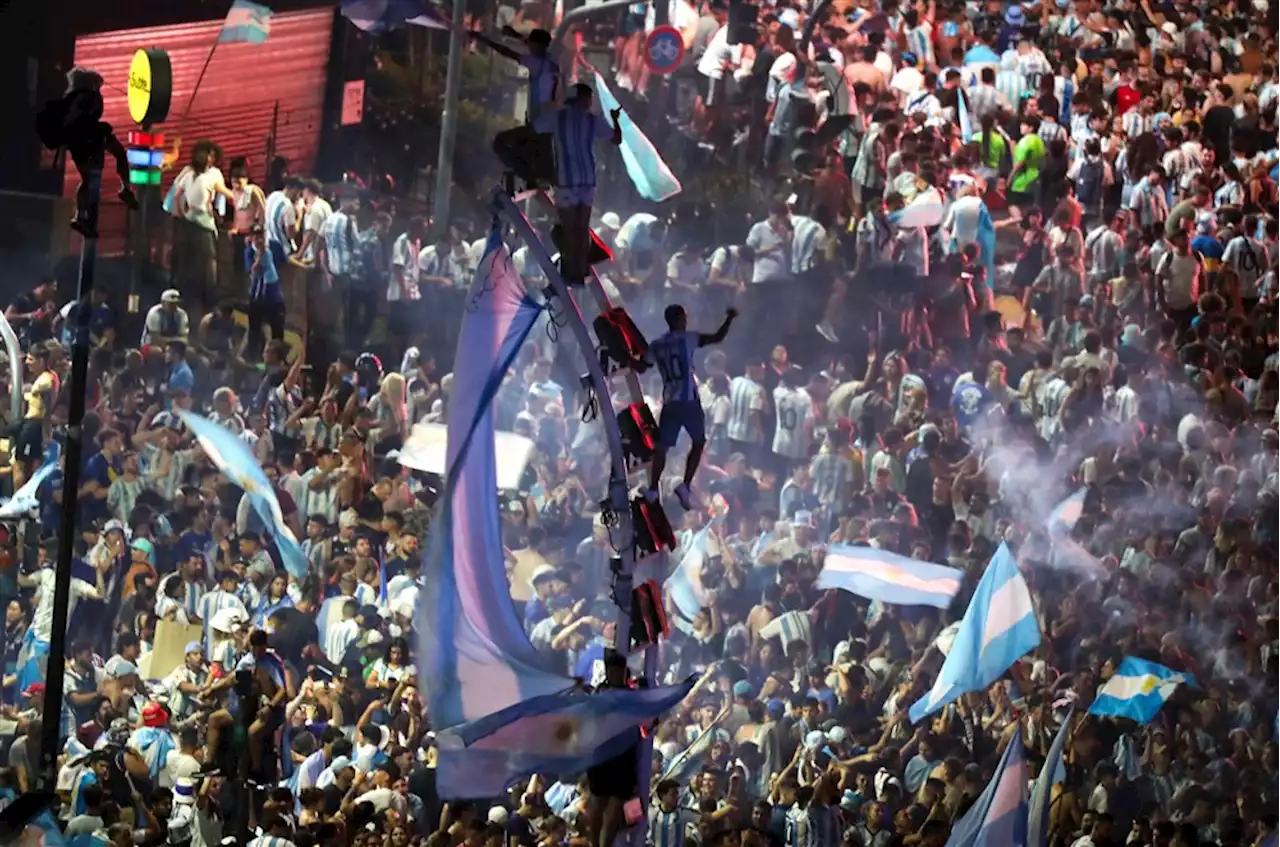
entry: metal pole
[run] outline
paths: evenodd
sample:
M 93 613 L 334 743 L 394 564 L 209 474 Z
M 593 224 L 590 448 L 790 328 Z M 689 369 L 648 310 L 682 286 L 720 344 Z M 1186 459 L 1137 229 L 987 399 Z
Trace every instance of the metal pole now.
M 466 3 L 456 1 L 453 6 L 452 26 L 450 32 L 444 111 L 439 148 L 433 214 L 434 223 L 438 232 L 447 231 L 450 212 L 450 193 L 455 145 L 457 133 L 462 69 L 462 58 L 467 42 L 465 23 Z
M 97 237 L 83 239 L 79 267 L 77 320 L 73 340 L 68 421 L 66 436 L 60 535 L 54 587 L 53 616 L 46 676 L 46 693 L 41 754 L 41 769 L 44 790 L 54 791 L 57 780 L 57 759 L 60 750 L 69 595 L 74 547 L 77 536 L 77 513 L 82 451 L 82 424 L 85 411 L 91 305 L 97 245 Z M 88 195 L 85 216 L 96 231 L 101 191 L 101 169 L 86 173 Z
M 604 13 L 613 11 L 633 5 L 634 0 L 606 0 L 598 3 L 580 7 L 566 13 L 553 33 L 552 45 L 557 47 L 562 41 L 570 26 L 582 20 L 600 16 Z M 659 4 L 655 9 L 659 25 L 665 22 L 665 18 L 668 0 L 655 0 Z

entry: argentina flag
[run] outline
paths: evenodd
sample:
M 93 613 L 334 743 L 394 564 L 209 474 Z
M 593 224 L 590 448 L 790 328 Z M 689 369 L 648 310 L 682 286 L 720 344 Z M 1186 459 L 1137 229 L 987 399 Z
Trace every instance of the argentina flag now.
M 838 544 L 829 546 L 816 586 L 820 589 L 842 589 L 855 595 L 889 604 L 904 605 L 924 605 L 947 609 L 960 588 L 963 572 L 956 569 L 916 560 L 877 548 Z
M 1026 762 L 1021 730 L 1017 728 L 1010 739 L 991 781 L 962 818 L 953 825 L 945 847 L 1026 847 L 1028 822 Z
M 697 532 L 689 544 L 679 564 L 664 584 L 664 592 L 680 614 L 688 621 L 692 621 L 706 604 L 707 592 L 702 583 L 701 572 L 707 557 L 708 542 L 711 526 L 709 525 Z
M 491 403 L 503 379 L 543 308 L 527 296 L 507 249 L 496 232 L 490 238 L 468 295 L 460 336 L 448 413 L 446 488 L 429 534 L 416 622 L 417 640 L 416 661 L 434 726 L 451 728 L 505 709 L 528 698 L 558 693 L 574 686 L 573 678 L 547 670 L 526 635 L 512 603 L 505 571 L 496 480 L 495 426 Z
M 269 39 L 272 10 L 266 6 L 247 0 L 234 0 L 218 36 L 217 44 L 238 43 L 261 44 Z
M 1099 693 L 1088 713 L 1095 716 L 1126 717 L 1140 724 L 1146 724 L 1153 720 L 1165 703 L 1182 683 L 1196 684 L 1193 675 L 1178 672 L 1155 662 L 1134 657 L 1126 657 Z
M 178 414 L 183 423 L 195 436 L 203 451 L 220 471 L 234 484 L 244 491 L 255 511 L 268 529 L 288 573 L 300 582 L 306 578 L 309 570 L 309 562 L 292 531 L 286 524 L 273 486 L 247 444 L 224 427 L 201 416 L 179 409 Z
M 967 692 L 984 690 L 1021 657 L 1040 645 L 1041 636 L 1029 589 L 1006 545 L 1001 544 L 979 582 L 934 686 L 909 709 L 910 721 L 917 723 Z
M 39 507 L 39 500 L 37 496 L 40 487 L 59 469 L 57 455 L 41 465 L 13 496 L 0 507 L 0 519 L 12 519 L 22 517 L 32 510 Z
M 1088 487 L 1084 486 L 1058 504 L 1051 512 L 1045 521 L 1045 527 L 1053 535 L 1070 533 L 1083 514 Z
M 1049 815 L 1052 799 L 1052 789 L 1054 785 L 1064 782 L 1067 775 L 1064 760 L 1064 750 L 1072 721 L 1073 712 L 1068 712 L 1048 751 L 1045 761 L 1031 793 L 1028 818 L 1028 837 L 1027 844 L 1031 847 L 1044 847 L 1048 844 L 1049 832 Z
M 635 188 L 642 198 L 651 202 L 661 202 L 680 194 L 683 187 L 650 140 L 640 129 L 624 109 L 618 118 L 622 136 L 620 151 L 626 171 Z M 621 106 L 600 74 L 592 69 L 595 79 L 595 91 L 604 115 Z

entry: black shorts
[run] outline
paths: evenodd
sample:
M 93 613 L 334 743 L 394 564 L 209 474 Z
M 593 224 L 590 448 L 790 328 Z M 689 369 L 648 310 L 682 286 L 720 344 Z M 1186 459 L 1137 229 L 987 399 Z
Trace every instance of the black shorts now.
M 19 426 L 17 436 L 16 453 L 19 460 L 24 462 L 41 461 L 43 454 L 43 421 L 39 419 L 24 419 Z

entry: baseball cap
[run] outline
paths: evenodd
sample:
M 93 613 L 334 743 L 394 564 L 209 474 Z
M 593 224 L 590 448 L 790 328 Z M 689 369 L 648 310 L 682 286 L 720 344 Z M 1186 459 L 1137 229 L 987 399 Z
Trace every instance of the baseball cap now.
M 1016 4 L 1010 6 L 1005 13 L 1005 23 L 1011 26 L 1021 26 L 1025 21 L 1025 16 L 1021 6 Z
M 23 696 L 27 698 L 31 698 L 44 695 L 46 691 L 45 683 L 35 682 L 30 684 L 29 684 L 23 692 Z
M 179 303 L 182 299 L 181 293 L 176 289 L 167 289 L 161 294 L 161 303 Z

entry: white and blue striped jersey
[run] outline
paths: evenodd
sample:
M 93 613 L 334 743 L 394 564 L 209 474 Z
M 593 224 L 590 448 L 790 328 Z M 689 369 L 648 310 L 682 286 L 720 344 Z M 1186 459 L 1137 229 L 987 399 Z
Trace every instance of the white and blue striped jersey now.
M 594 148 L 595 141 L 611 138 L 614 131 L 605 118 L 571 104 L 541 117 L 533 125 L 538 132 L 552 134 L 555 142 L 557 173 L 557 186 L 564 188 L 591 188 L 596 186 L 596 168 Z
M 651 341 L 644 360 L 657 367 L 663 381 L 663 402 L 698 402 L 699 398 L 693 375 L 694 366 L 693 354 L 699 347 L 699 334 L 691 331 L 667 332 Z
M 296 209 L 293 201 L 282 191 L 275 191 L 266 198 L 264 213 L 265 220 L 264 229 L 268 243 L 279 245 L 287 256 L 293 254 L 292 237 L 296 224 Z
M 648 847 L 683 847 L 686 843 L 686 833 L 697 817 L 696 813 L 687 808 L 679 807 L 670 812 L 663 811 L 661 806 L 655 805 L 650 809 L 647 842 Z
M 729 438 L 736 441 L 756 443 L 763 442 L 764 433 L 759 416 L 752 413 L 762 413 L 765 407 L 765 388 L 744 375 L 731 380 L 730 391 L 731 410 L 727 428 Z

